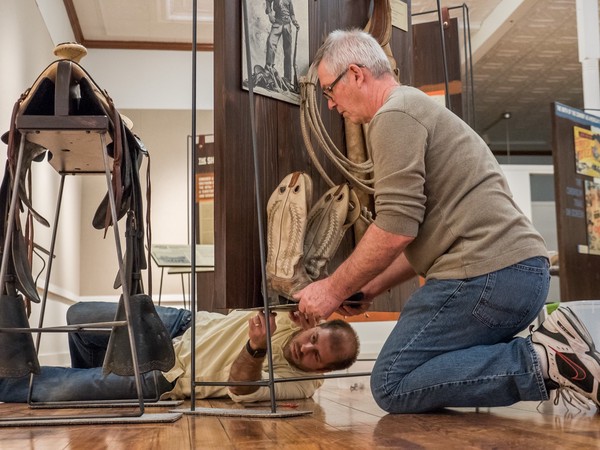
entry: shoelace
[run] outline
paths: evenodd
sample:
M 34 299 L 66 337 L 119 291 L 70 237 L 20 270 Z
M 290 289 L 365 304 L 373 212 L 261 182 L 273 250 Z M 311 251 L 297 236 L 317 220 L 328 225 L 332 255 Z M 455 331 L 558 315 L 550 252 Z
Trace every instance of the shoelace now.
M 575 407 L 580 413 L 584 410 L 589 411 L 591 410 L 590 401 L 583 395 L 579 393 L 573 389 L 565 386 L 562 386 L 557 389 L 555 394 L 554 405 L 558 405 L 562 400 L 562 404 L 568 409 L 569 405 Z
M 560 386 L 555 391 L 553 403 L 556 407 L 561 403 L 567 410 L 565 414 L 568 417 L 577 415 L 586 411 L 591 411 L 590 401 L 587 398 L 570 387 L 566 386 Z M 538 412 L 541 412 L 539 408 L 544 402 L 540 402 L 537 408 Z M 572 408 L 576 409 L 578 412 L 573 413 Z

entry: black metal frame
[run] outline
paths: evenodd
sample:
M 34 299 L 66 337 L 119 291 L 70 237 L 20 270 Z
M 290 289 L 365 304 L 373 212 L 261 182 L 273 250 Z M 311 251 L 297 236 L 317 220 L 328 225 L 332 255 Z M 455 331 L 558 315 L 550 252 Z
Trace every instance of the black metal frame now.
M 196 356 L 195 351 L 191 351 L 191 403 L 189 409 L 176 409 L 187 414 L 230 416 L 252 416 L 277 418 L 310 414 L 312 412 L 301 410 L 278 412 L 275 395 L 275 383 L 335 378 L 370 376 L 371 372 L 321 375 L 275 379 L 273 369 L 270 323 L 266 320 L 267 344 L 267 357 L 269 378 L 265 380 L 237 382 L 222 382 L 196 381 Z M 196 386 L 267 386 L 270 390 L 270 411 L 253 409 L 244 413 L 242 409 L 227 409 L 215 411 L 211 408 L 197 408 L 195 402 L 195 390 Z M 254 86 L 252 77 L 248 77 L 250 123 L 254 168 L 255 193 L 258 221 L 259 243 L 263 292 L 264 313 L 267 318 L 270 314 L 267 290 L 264 232 L 264 214 L 262 202 L 262 194 L 259 182 L 262 178 L 259 172 L 259 165 L 256 137 L 254 110 Z M 192 124 L 191 135 L 196 137 L 196 57 L 197 35 L 197 0 L 193 0 L 193 7 L 192 82 Z M 195 198 L 195 184 L 190 182 L 191 188 L 190 197 L 191 222 L 190 231 L 190 248 L 195 249 L 196 241 L 197 214 Z M 195 334 L 196 318 L 196 277 L 191 277 L 190 302 L 192 309 L 191 341 L 195 346 L 196 338 Z M 246 59 L 248 74 L 252 73 L 250 54 L 247 18 L 247 0 L 242 0 L 244 26 L 246 49 Z M 191 272 L 195 273 L 196 263 L 195 252 L 191 250 Z M 192 163 L 189 168 L 190 172 L 189 176 L 193 180 L 196 171 Z M 196 146 L 192 145 L 191 162 L 196 160 Z
M 38 333 L 35 346 L 38 353 L 42 332 L 71 332 L 89 330 L 96 330 L 108 327 L 127 326 L 137 394 L 137 405 L 130 401 L 48 402 L 33 402 L 32 396 L 35 375 L 31 375 L 28 396 L 29 407 L 33 409 L 50 408 L 74 408 L 97 407 L 137 406 L 138 410 L 131 413 L 76 415 L 25 417 L 8 417 L 0 419 L 0 427 L 13 426 L 60 425 L 82 423 L 86 424 L 107 423 L 125 423 L 131 420 L 137 422 L 176 421 L 181 415 L 176 414 L 144 415 L 145 402 L 141 385 L 141 374 L 139 370 L 135 337 L 130 319 L 131 315 L 129 292 L 119 234 L 117 213 L 114 194 L 111 181 L 111 170 L 106 141 L 108 130 L 108 118 L 104 116 L 90 116 L 84 127 L 77 121 L 69 121 L 70 117 L 61 117 L 64 128 L 56 129 L 37 124 L 35 116 L 19 116 L 17 120 L 17 129 L 21 134 L 15 174 L 20 174 L 24 152 L 24 145 L 29 133 L 33 133 L 37 140 L 47 135 L 60 136 L 63 132 L 80 134 L 85 137 L 97 133 L 106 178 L 119 270 L 126 320 L 100 323 L 58 327 L 43 327 L 46 304 L 60 212 L 65 176 L 84 173 L 103 173 L 98 171 L 60 172 L 61 179 L 53 228 L 49 259 L 42 301 L 38 328 L 0 328 L 0 332 Z M 9 223 L 4 243 L 5 247 L 10 244 L 18 200 L 18 176 L 15 176 L 9 212 Z M 8 264 L 8 252 L 4 252 L 0 272 L 0 286 L 4 285 Z
M 475 126 L 475 110 L 474 87 L 471 39 L 469 8 L 465 3 L 461 5 L 447 8 L 449 11 L 458 9 L 462 9 L 463 29 L 463 46 L 465 66 L 464 68 L 466 80 L 465 85 L 468 87 L 464 91 L 466 99 L 465 103 L 467 107 L 466 121 L 473 129 Z M 437 0 L 437 9 L 413 14 L 412 13 L 411 17 L 437 13 L 440 30 L 440 37 L 443 56 L 446 107 L 450 109 L 449 80 L 447 58 L 447 53 L 445 43 L 441 10 L 441 0 Z

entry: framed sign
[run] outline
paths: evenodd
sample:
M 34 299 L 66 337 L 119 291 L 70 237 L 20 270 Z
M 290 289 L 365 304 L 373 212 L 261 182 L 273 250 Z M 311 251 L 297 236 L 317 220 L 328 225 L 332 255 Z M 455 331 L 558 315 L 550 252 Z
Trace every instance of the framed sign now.
M 300 88 L 299 81 L 300 77 L 308 72 L 309 65 L 308 4 L 306 0 L 267 0 L 258 2 L 248 2 L 248 21 L 249 31 L 253 89 L 255 93 L 300 105 Z M 248 91 L 248 66 L 246 57 L 245 31 L 242 27 L 242 88 Z M 243 28 L 247 21 L 243 20 Z

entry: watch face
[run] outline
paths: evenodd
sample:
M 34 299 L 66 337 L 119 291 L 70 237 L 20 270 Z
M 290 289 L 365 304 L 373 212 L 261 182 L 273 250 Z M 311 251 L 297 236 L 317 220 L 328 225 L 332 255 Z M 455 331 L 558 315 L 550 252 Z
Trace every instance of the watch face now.
M 264 357 L 266 354 L 267 353 L 266 350 L 260 349 L 259 350 L 255 350 L 253 354 L 254 357 Z

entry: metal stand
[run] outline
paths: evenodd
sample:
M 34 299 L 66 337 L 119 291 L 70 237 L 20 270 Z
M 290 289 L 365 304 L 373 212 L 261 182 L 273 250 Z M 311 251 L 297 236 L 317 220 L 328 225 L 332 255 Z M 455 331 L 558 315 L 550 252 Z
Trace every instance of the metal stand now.
M 465 121 L 474 129 L 475 123 L 475 110 L 473 70 L 471 40 L 469 7 L 464 2 L 462 5 L 445 8 L 449 11 L 462 8 L 463 32 L 464 70 L 466 80 L 465 83 L 466 87 L 464 91 L 466 99 L 465 103 L 466 115 Z M 437 14 L 440 30 L 440 45 L 442 53 L 445 90 L 445 100 L 447 108 L 451 110 L 449 87 L 449 81 L 447 55 L 444 32 L 444 26 L 443 13 L 440 0 L 436 0 L 437 8 L 433 10 L 412 14 L 413 17 L 435 13 Z
M 332 378 L 369 376 L 371 372 L 363 373 L 332 375 L 322 375 L 280 379 L 274 379 L 271 340 L 270 322 L 266 320 L 267 341 L 267 357 L 269 378 L 265 380 L 242 382 L 198 382 L 195 378 L 195 372 L 196 358 L 195 351 L 191 351 L 191 367 L 193 376 L 191 382 L 191 405 L 189 409 L 177 409 L 172 411 L 193 415 L 206 415 L 226 417 L 283 418 L 311 414 L 312 411 L 301 410 L 285 411 L 277 411 L 275 395 L 275 383 Z M 195 386 L 233 386 L 237 385 L 252 386 L 268 386 L 270 391 L 271 410 L 248 409 L 241 405 L 237 408 L 195 408 Z M 259 181 L 261 177 L 258 171 L 259 164 L 257 152 L 256 135 L 255 131 L 253 85 L 249 44 L 250 40 L 248 35 L 249 31 L 247 9 L 247 0 L 243 0 L 242 4 L 248 71 L 249 104 L 254 161 L 256 201 L 258 221 L 262 275 L 264 309 L 265 315 L 269 317 L 269 307 L 266 287 L 264 230 L 263 219 L 262 196 Z M 195 248 L 196 212 L 194 183 L 191 183 L 192 191 L 190 196 L 191 202 L 191 229 L 190 234 L 192 243 L 191 248 Z M 193 276 L 190 291 L 192 310 L 192 327 L 191 341 L 195 348 L 196 301 L 195 278 Z M 195 76 L 196 12 L 196 1 L 194 0 L 194 25 L 192 75 L 192 101 L 195 105 Z M 195 127 L 195 107 L 192 106 L 192 136 L 196 136 Z M 196 267 L 194 252 L 192 252 L 191 269 L 193 273 Z M 191 161 L 195 161 L 195 145 L 192 145 L 192 154 Z M 192 164 L 192 178 L 194 168 Z
M 136 411 L 131 413 L 112 414 L 30 417 L 10 417 L 0 419 L 0 427 L 13 426 L 92 424 L 109 423 L 136 423 L 173 422 L 180 418 L 181 414 L 174 413 L 162 414 L 145 414 L 143 394 L 134 332 L 131 321 L 130 297 L 119 236 L 117 211 L 111 180 L 111 169 L 106 142 L 109 127 L 108 116 L 68 116 L 68 107 L 65 113 L 52 116 L 21 115 L 17 117 L 16 127 L 21 134 L 21 139 L 9 213 L 9 222 L 4 249 L 11 241 L 13 219 L 17 209 L 18 175 L 21 170 L 25 140 L 30 140 L 52 151 L 53 157 L 50 163 L 61 176 L 60 190 L 58 199 L 51 244 L 49 262 L 41 307 L 40 324 L 38 328 L 30 329 L 1 328 L 0 332 L 71 332 L 110 327 L 127 326 L 137 394 Z M 106 176 L 108 192 L 126 320 L 93 324 L 85 324 L 73 326 L 43 328 L 43 322 L 54 250 L 65 174 L 102 174 Z M 77 407 L 105 407 L 130 406 L 133 401 L 112 403 L 102 402 L 56 402 L 49 404 L 35 404 L 31 398 L 34 376 L 31 376 L 28 403 L 31 408 L 52 407 L 72 408 Z M 61 61 L 58 66 L 57 80 L 70 80 L 70 62 Z M 68 98 L 69 83 L 59 82 L 56 86 L 56 98 Z M 3 255 L 0 273 L 0 283 L 4 284 L 8 264 L 7 251 Z M 39 333 L 36 347 L 38 350 L 41 336 Z M 56 111 L 62 105 L 58 100 Z

